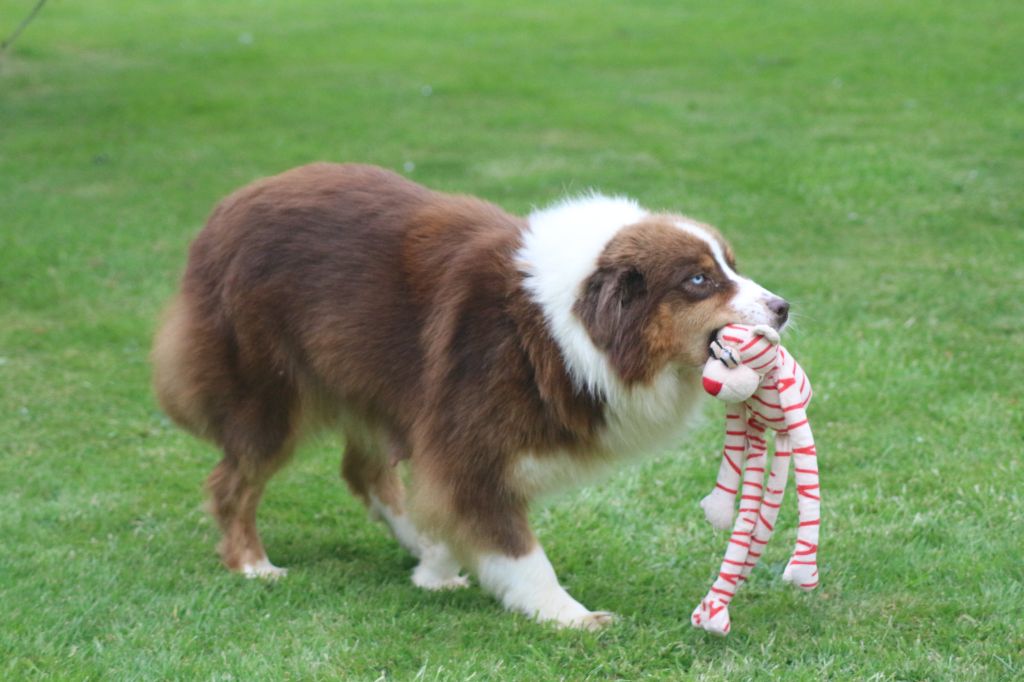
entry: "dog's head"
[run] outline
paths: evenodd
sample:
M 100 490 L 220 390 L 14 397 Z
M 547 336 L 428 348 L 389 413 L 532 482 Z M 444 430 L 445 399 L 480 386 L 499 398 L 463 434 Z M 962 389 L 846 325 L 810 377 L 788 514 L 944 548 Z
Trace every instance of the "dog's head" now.
M 716 229 L 676 216 L 655 215 L 621 229 L 604 247 L 593 273 L 586 280 L 575 308 L 595 344 L 606 352 L 624 381 L 642 380 L 666 362 L 674 361 L 695 366 L 703 364 L 708 355 L 708 344 L 718 330 L 730 322 L 769 326 L 781 330 L 788 318 L 788 303 L 745 277 L 738 275 L 732 249 Z
M 589 384 L 602 384 L 594 379 L 605 361 L 620 382 L 629 385 L 648 381 L 670 363 L 700 368 L 708 357 L 709 343 L 719 329 L 731 322 L 782 328 L 788 319 L 789 303 L 738 273 L 732 249 L 716 229 L 678 215 L 649 213 L 630 200 L 595 196 L 566 202 L 533 214 L 521 258 L 527 263 L 528 286 L 547 313 L 572 373 Z

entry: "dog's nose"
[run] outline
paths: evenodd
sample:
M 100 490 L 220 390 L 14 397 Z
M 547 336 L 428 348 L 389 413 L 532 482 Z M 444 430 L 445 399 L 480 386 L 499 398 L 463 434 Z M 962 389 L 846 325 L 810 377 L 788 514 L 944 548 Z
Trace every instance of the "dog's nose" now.
M 790 306 L 789 302 L 782 298 L 778 297 L 772 297 L 767 303 L 767 307 L 772 313 L 776 315 L 778 327 L 780 327 L 785 324 L 788 319 L 788 317 Z

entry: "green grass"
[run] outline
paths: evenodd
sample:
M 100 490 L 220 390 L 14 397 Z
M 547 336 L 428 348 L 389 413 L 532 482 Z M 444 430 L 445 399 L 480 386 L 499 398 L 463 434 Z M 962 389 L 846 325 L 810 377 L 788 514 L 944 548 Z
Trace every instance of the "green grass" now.
M 0 679 L 568 679 L 1006 680 L 1024 678 L 1024 419 L 1019 395 L 1024 378 L 1024 6 L 1008 1 L 849 0 L 842 2 L 328 2 L 95 0 L 51 3 L 0 62 Z M 314 159 L 357 160 L 399 169 L 436 188 L 480 194 L 517 212 L 588 186 L 633 195 L 649 206 L 679 209 L 719 225 L 735 242 L 744 271 L 796 302 L 800 325 L 786 339 L 817 385 L 812 411 L 824 482 L 823 588 L 799 595 L 778 579 L 794 531 L 791 505 L 763 565 L 733 605 L 734 633 L 722 641 L 691 629 L 687 615 L 708 586 L 726 542 L 705 524 L 697 505 L 717 471 L 719 409 L 685 449 L 537 509 L 534 522 L 566 586 L 587 605 L 620 613 L 616 626 L 598 634 L 559 632 L 504 613 L 475 587 L 454 595 L 418 592 L 407 579 L 412 563 L 365 515 L 337 478 L 339 442 L 309 444 L 270 488 L 261 519 L 271 558 L 293 571 L 278 585 L 245 581 L 220 569 L 200 487 L 218 455 L 170 426 L 150 398 L 146 353 L 156 317 L 183 266 L 186 246 L 216 199 L 245 181 Z M 0 34 L 12 28 L 32 4 L 26 0 L 0 5 Z

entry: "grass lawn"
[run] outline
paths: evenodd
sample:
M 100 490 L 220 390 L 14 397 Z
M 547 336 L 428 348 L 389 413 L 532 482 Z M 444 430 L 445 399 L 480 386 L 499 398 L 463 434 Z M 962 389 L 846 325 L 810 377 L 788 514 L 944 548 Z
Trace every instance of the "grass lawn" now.
M 1024 678 L 1024 420 L 1020 398 L 1024 361 L 1024 5 L 1010 1 L 668 2 L 329 1 L 51 2 L 0 62 L 0 668 L 1 679 L 371 680 L 562 679 L 1011 680 Z M 200 487 L 218 454 L 170 426 L 150 397 L 147 351 L 156 318 L 183 268 L 186 246 L 216 199 L 242 183 L 314 159 L 376 162 L 437 188 L 479 194 L 517 212 L 589 186 L 634 195 L 647 206 L 681 210 L 721 226 L 737 245 L 741 269 L 795 302 L 799 325 L 785 340 L 816 382 L 811 415 L 821 454 L 824 506 L 822 589 L 801 595 L 778 579 L 795 531 L 794 504 L 785 505 L 777 539 L 733 608 L 733 634 L 722 640 L 691 629 L 687 618 L 716 571 L 727 537 L 709 529 L 697 505 L 717 472 L 721 407 L 709 405 L 707 424 L 680 450 L 553 501 L 533 514 L 537 529 L 565 585 L 587 606 L 616 611 L 620 622 L 602 633 L 561 632 L 506 614 L 476 587 L 454 594 L 424 594 L 407 579 L 413 563 L 366 515 L 337 478 L 340 444 L 330 438 L 308 445 L 271 486 L 260 517 L 271 559 L 292 571 L 277 585 L 243 580 L 220 569 Z M 7 35 L 34 2 L 23 0 L 0 5 L 0 33 Z

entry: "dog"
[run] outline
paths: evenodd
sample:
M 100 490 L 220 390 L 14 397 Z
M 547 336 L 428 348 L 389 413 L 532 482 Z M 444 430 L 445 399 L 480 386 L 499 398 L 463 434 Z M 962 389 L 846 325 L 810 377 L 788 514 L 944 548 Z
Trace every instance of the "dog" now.
M 784 326 L 789 303 L 737 273 L 733 251 L 717 230 L 680 215 L 649 212 L 630 199 L 593 194 L 567 199 L 521 218 L 477 198 L 435 192 L 385 169 L 364 165 L 315 163 L 255 182 L 222 199 L 190 247 L 186 272 L 153 343 L 154 387 L 160 404 L 175 423 L 217 445 L 224 455 L 207 480 L 211 511 L 223 534 L 218 550 L 226 567 L 246 575 L 273 578 L 286 573 L 268 561 L 254 519 L 265 486 L 306 434 L 325 427 L 342 431 L 346 445 L 340 472 L 352 491 L 418 561 L 411 578 L 416 585 L 431 590 L 466 586 L 465 568 L 509 610 L 566 627 L 596 629 L 612 621 L 611 613 L 586 609 L 565 590 L 527 522 L 530 501 L 593 477 L 617 464 L 679 445 L 700 405 L 702 370 L 714 332 L 730 322 Z M 408 467 L 408 493 L 398 469 Z

